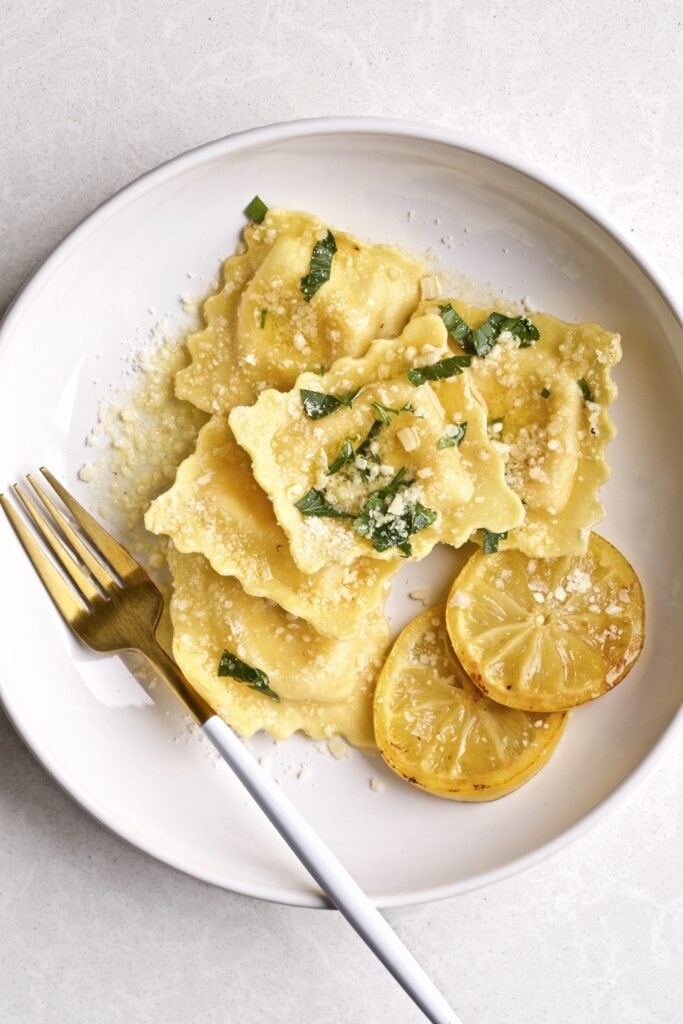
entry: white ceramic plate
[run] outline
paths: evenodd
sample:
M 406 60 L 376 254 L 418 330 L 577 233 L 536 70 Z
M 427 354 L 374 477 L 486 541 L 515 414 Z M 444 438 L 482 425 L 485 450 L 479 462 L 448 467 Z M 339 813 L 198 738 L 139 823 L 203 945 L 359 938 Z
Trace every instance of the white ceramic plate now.
M 605 699 L 575 712 L 551 764 L 518 792 L 494 804 L 460 805 L 427 796 L 392 777 L 375 757 L 336 761 L 300 737 L 276 746 L 266 737 L 250 742 L 257 754 L 268 752 L 282 785 L 376 902 L 384 906 L 434 899 L 475 888 L 533 863 L 580 833 L 641 775 L 677 716 L 683 691 L 683 614 L 680 447 L 683 408 L 681 324 L 660 281 L 618 233 L 566 190 L 521 163 L 446 130 L 395 122 L 333 119 L 259 128 L 187 153 L 138 180 L 97 210 L 61 245 L 27 286 L 5 319 L 0 350 L 0 483 L 2 487 L 44 461 L 87 502 L 88 490 L 75 479 L 104 386 L 123 375 L 122 342 L 153 320 L 148 310 L 175 309 L 179 292 L 207 286 L 243 226 L 242 208 L 257 190 L 271 204 L 308 209 L 369 239 L 440 251 L 443 265 L 467 272 L 511 299 L 529 295 L 534 305 L 570 320 L 593 319 L 623 333 L 624 361 L 618 369 L 617 439 L 608 452 L 615 474 L 604 492 L 608 516 L 601 530 L 627 554 L 641 577 L 647 598 L 648 632 L 644 654 L 628 680 Z M 6 523 L 0 523 L 0 675 L 4 707 L 32 750 L 58 781 L 97 818 L 138 847 L 190 874 L 243 893 L 306 906 L 322 905 L 315 886 L 223 766 L 214 767 L 201 744 L 183 735 L 183 716 L 159 686 L 149 696 L 118 659 L 94 657 L 74 642 L 44 593 Z M 431 584 L 435 598 L 453 570 L 453 556 L 435 554 L 410 577 Z M 397 625 L 419 610 L 397 598 L 392 606 Z M 311 779 L 298 782 L 296 772 L 304 761 L 312 764 Z M 370 776 L 382 777 L 384 792 L 371 791 Z

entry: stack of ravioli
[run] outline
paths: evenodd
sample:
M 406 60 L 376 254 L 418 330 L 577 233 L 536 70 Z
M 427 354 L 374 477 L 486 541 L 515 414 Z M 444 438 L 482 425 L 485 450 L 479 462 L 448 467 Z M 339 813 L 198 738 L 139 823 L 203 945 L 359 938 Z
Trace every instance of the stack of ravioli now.
M 243 250 L 225 262 L 223 286 L 204 303 L 205 328 L 187 338 L 191 363 L 176 376 L 176 394 L 212 416 L 199 434 L 195 452 L 179 466 L 173 487 L 154 501 L 145 517 L 148 529 L 171 538 L 173 653 L 184 673 L 222 717 L 244 736 L 263 728 L 279 739 L 299 730 L 317 739 L 340 734 L 357 746 L 373 746 L 372 700 L 375 681 L 387 655 L 390 631 L 383 609 L 391 579 L 409 559 L 421 559 L 440 543 L 458 547 L 474 539 L 490 550 L 512 547 L 533 558 L 585 552 L 591 528 L 603 515 L 597 492 L 609 473 L 603 449 L 615 432 L 607 411 L 616 394 L 609 370 L 620 358 L 620 339 L 593 324 L 567 325 L 547 315 L 508 318 L 472 308 L 453 298 L 426 299 L 435 282 L 418 260 L 390 246 L 366 244 L 304 213 L 265 209 L 262 221 L 247 226 Z M 471 347 L 472 333 L 483 327 L 489 344 Z M 222 667 L 239 664 L 242 672 L 218 675 Z

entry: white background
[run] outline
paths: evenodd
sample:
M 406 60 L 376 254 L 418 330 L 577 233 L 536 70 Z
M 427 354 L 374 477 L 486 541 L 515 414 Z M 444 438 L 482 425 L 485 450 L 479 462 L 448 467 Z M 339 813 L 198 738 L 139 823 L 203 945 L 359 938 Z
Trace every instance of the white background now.
M 600 203 L 658 263 L 680 294 L 683 283 L 681 17 L 677 2 L 495 2 L 293 2 L 155 3 L 139 0 L 29 4 L 15 0 L 3 4 L 0 49 L 0 217 L 1 245 L 0 308 L 64 234 L 97 204 L 142 171 L 188 148 L 241 128 L 286 119 L 332 114 L 385 115 L 442 123 L 488 138 L 561 176 Z M 195 1024 L 366 1024 L 417 1024 L 421 1018 L 337 915 L 266 905 L 211 888 L 152 861 L 93 823 L 37 766 L 4 719 L 0 718 L 0 1024 Z M 573 846 L 525 874 L 484 891 L 437 904 L 388 914 L 468 1024 L 672 1024 L 683 1019 L 683 902 L 682 747 L 680 738 L 629 801 Z

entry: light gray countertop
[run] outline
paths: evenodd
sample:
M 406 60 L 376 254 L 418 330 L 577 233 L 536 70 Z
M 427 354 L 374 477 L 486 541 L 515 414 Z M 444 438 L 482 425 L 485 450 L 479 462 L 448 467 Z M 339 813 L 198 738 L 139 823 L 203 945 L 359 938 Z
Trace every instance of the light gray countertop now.
M 11 0 L 4 5 L 0 61 L 0 221 L 3 233 L 0 309 L 66 232 L 111 193 L 153 165 L 206 140 L 257 124 L 325 114 L 371 114 L 429 121 L 463 129 L 532 158 L 602 204 L 660 266 L 679 293 L 683 285 L 681 20 L 677 2 L 619 2 L 571 6 L 555 2 L 376 2 L 371 5 L 320 2 L 134 3 L 103 4 L 81 0 L 33 5 Z M 0 719 L 0 1024 L 185 1024 L 418 1023 L 419 1015 L 337 915 L 272 906 L 211 888 L 151 860 L 95 824 L 35 763 L 4 718 Z M 683 746 L 678 738 L 639 789 L 587 835 L 545 863 L 489 889 L 433 905 L 388 913 L 392 922 L 469 1024 L 673 1024 L 683 1019 Z

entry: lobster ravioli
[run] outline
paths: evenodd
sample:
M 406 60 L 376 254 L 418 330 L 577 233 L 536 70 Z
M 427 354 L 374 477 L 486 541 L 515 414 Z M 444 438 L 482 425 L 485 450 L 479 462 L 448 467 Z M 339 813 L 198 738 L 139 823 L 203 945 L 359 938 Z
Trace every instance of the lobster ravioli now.
M 443 536 L 443 525 L 452 509 L 470 500 L 474 485 L 464 469 L 457 446 L 439 447 L 448 427 L 445 413 L 427 379 L 438 362 L 450 356 L 445 328 L 438 317 L 430 316 L 411 322 L 397 340 L 376 342 L 362 359 L 340 359 L 325 375 L 303 374 L 289 394 L 266 390 L 253 406 L 234 408 L 228 420 L 237 440 L 251 455 L 255 477 L 270 497 L 278 520 L 289 539 L 292 556 L 302 572 L 313 573 L 332 563 L 348 564 L 363 556 L 389 560 L 400 556 L 424 557 Z
M 310 297 L 301 286 L 310 269 L 315 246 L 330 235 L 327 226 L 312 214 L 269 209 L 262 223 L 249 225 L 245 230 L 245 250 L 226 260 L 223 270 L 224 285 L 204 303 L 205 327 L 187 338 L 192 363 L 176 375 L 176 394 L 207 412 L 227 412 L 237 404 L 250 404 L 263 388 L 290 389 L 302 371 L 326 366 L 343 355 L 360 356 L 377 336 L 391 338 L 399 333 L 419 300 L 419 282 L 425 269 L 419 261 L 392 246 L 364 243 L 343 231 L 333 231 L 334 250 L 328 280 Z
M 347 566 L 331 565 L 312 575 L 306 575 L 298 569 L 290 553 L 287 537 L 277 522 L 269 498 L 254 480 L 248 455 L 236 443 L 224 416 L 216 414 L 201 430 L 194 453 L 180 465 L 173 486 L 154 501 L 145 516 L 146 527 L 154 533 L 168 534 L 179 552 L 204 554 L 217 574 L 236 576 L 248 594 L 275 600 L 284 609 L 306 620 L 322 635 L 348 640 L 357 634 L 366 617 L 384 601 L 389 580 L 401 566 L 400 558 L 385 562 L 363 557 Z
M 171 608 L 174 657 L 191 683 L 225 721 L 246 737 L 263 728 L 280 740 L 299 730 L 318 740 L 339 733 L 356 746 L 373 746 L 372 701 L 375 679 L 386 654 L 390 630 L 380 608 L 366 617 L 362 642 L 333 640 L 319 636 L 311 626 L 277 606 L 274 602 L 247 595 L 235 578 L 217 575 L 202 556 L 182 554 L 170 548 L 168 558 L 173 580 Z M 217 674 L 224 649 L 267 674 L 271 689 L 278 695 L 279 701 L 249 688 L 246 683 Z
M 616 432 L 608 409 L 618 393 L 610 372 L 621 357 L 620 337 L 592 323 L 567 324 L 547 314 L 533 314 L 531 319 L 540 337 L 530 344 L 521 345 L 513 333 L 504 330 L 486 356 L 473 355 L 468 374 L 487 407 L 491 435 L 506 463 L 506 480 L 525 505 L 525 521 L 500 540 L 500 547 L 516 548 L 533 557 L 552 557 L 585 552 L 592 527 L 605 515 L 597 491 L 610 475 L 604 449 Z M 436 312 L 449 304 L 472 330 L 481 326 L 489 314 L 453 299 L 442 301 Z M 422 313 L 435 309 L 433 302 L 421 304 Z

